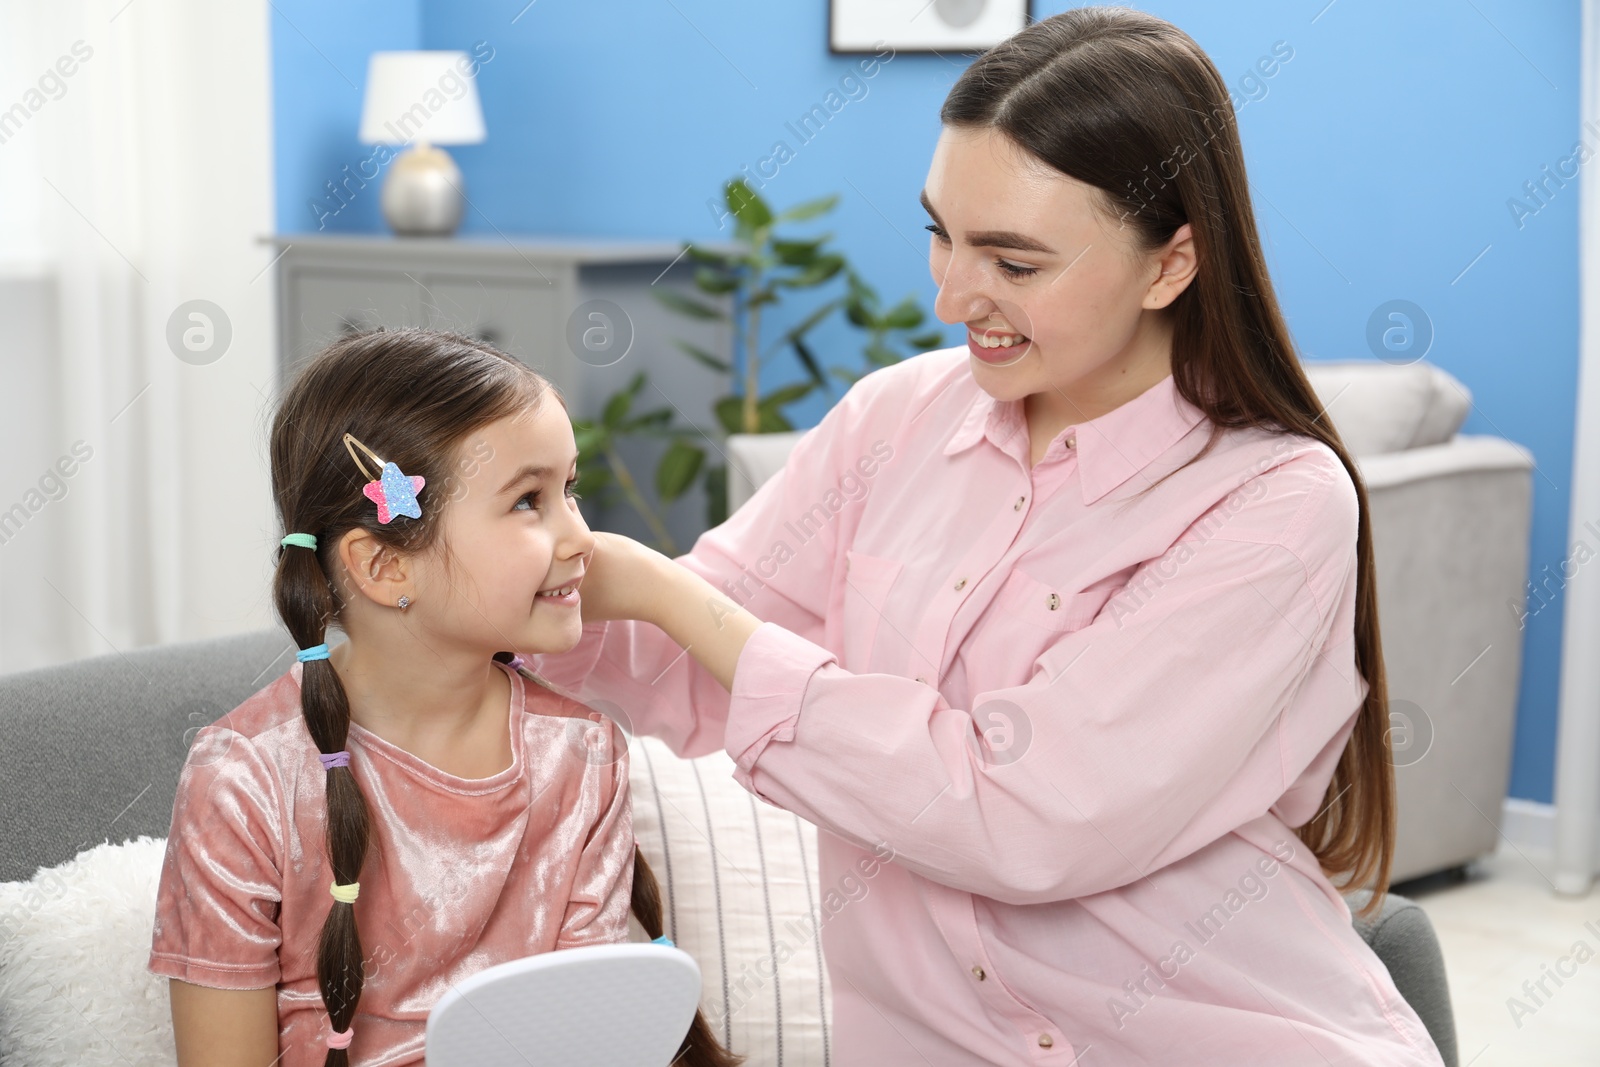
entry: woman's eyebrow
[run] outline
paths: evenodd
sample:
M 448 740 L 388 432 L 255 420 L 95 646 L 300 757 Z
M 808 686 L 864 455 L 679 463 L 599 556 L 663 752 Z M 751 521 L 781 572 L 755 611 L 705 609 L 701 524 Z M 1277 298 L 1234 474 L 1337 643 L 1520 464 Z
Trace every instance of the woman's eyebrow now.
M 1011 231 L 980 231 L 965 234 L 968 243 L 976 247 L 1001 248 L 1036 252 L 1053 255 L 1057 254 L 1055 250 L 1027 236 Z M 925 189 L 920 195 L 920 201 L 934 221 L 942 227 L 942 222 L 932 206 Z
M 524 465 L 498 490 L 496 495 L 505 494 L 526 480 L 537 478 L 546 478 L 552 476 L 555 471 L 548 465 Z M 576 464 L 576 456 L 568 468 L 569 469 Z

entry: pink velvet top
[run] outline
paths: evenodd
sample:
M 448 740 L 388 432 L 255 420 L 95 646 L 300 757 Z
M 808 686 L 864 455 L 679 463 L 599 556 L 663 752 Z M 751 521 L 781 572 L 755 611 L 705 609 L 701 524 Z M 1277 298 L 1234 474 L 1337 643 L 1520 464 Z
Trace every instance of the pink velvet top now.
M 446 988 L 492 965 L 554 949 L 627 940 L 634 843 L 629 801 L 627 744 L 613 722 L 507 669 L 512 766 L 486 779 L 458 779 L 353 723 L 347 747 L 372 818 L 372 835 L 355 908 L 366 966 L 365 987 L 353 1025 L 352 1062 L 370 1066 L 422 1063 L 427 1014 Z M 204 986 L 241 990 L 276 985 L 282 1067 L 322 1064 L 330 1028 L 316 978 L 316 951 L 333 880 L 325 848 L 326 775 L 302 718 L 298 664 L 196 736 L 181 775 L 159 890 L 149 971 Z
M 1353 928 L 1348 906 L 1295 832 L 1317 813 L 1369 686 L 1355 664 L 1358 494 L 1339 458 L 1317 439 L 1230 428 L 1192 465 L 1213 426 L 1166 378 L 1106 414 L 1062 428 L 1034 465 L 1022 400 L 998 401 L 976 385 L 965 346 L 924 354 L 864 376 L 794 447 L 783 469 L 677 562 L 718 586 L 762 620 L 739 656 L 730 691 L 649 622 L 590 622 L 572 651 L 536 657 L 540 675 L 688 757 L 724 749 L 746 790 L 817 825 L 821 886 L 866 885 L 820 929 L 833 986 L 833 1067 L 930 1064 L 1141 1065 L 1440 1067 L 1440 1054 L 1381 962 Z

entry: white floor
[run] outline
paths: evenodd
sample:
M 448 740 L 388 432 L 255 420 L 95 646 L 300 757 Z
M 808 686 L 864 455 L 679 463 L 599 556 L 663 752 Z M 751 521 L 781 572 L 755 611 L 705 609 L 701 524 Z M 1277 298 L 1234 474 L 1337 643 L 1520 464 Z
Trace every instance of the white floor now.
M 1557 896 L 1545 875 L 1551 865 L 1547 855 L 1503 844 L 1499 852 L 1470 866 L 1467 880 L 1453 885 L 1428 885 L 1408 894 L 1426 909 L 1440 939 L 1450 985 L 1462 1067 L 1589 1067 L 1600 1062 L 1600 888 L 1581 899 Z

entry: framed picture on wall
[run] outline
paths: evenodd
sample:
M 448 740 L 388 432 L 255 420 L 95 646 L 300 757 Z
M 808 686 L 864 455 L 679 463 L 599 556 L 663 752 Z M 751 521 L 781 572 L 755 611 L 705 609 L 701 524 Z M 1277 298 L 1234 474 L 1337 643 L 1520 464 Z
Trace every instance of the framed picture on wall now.
M 829 0 L 829 52 L 836 54 L 878 53 L 884 46 L 897 52 L 982 52 L 1022 29 L 1032 18 L 1032 0 Z

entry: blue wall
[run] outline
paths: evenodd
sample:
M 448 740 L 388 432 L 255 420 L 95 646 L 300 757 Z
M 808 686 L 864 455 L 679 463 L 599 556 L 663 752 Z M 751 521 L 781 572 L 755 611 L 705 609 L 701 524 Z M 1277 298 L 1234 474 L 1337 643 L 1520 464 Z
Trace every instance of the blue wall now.
M 1498 434 L 1526 445 L 1538 459 L 1530 573 L 1545 590 L 1530 600 L 1511 793 L 1547 802 L 1552 795 L 1561 619 L 1559 564 L 1565 558 L 1577 359 L 1577 187 L 1550 184 L 1541 207 L 1523 189 L 1571 152 L 1578 135 L 1578 2 L 1528 9 L 1507 0 L 1393 10 L 1345 3 L 1172 0 L 1141 5 L 1189 31 L 1241 95 L 1240 117 L 1258 219 L 1280 297 L 1301 350 L 1310 359 L 1372 358 L 1364 337 L 1373 309 L 1394 298 L 1421 305 L 1436 334 L 1427 358 L 1466 382 L 1476 401 L 1463 432 Z M 466 48 L 486 40 L 496 51 L 479 75 L 489 141 L 455 150 L 474 203 L 462 231 L 712 240 L 729 235 L 706 206 L 724 180 L 769 155 L 780 138 L 796 153 L 761 190 L 777 207 L 838 191 L 841 207 L 815 229 L 834 232 L 858 269 L 891 301 L 913 293 L 931 310 L 934 293 L 918 196 L 938 131 L 937 108 L 965 62 L 960 56 L 897 55 L 806 145 L 784 126 L 820 100 L 856 62 L 826 53 L 826 3 L 741 4 L 699 0 L 624 5 L 533 3 L 522 11 L 500 0 L 414 0 L 408 5 L 353 2 L 335 14 L 306 0 L 280 0 L 274 20 L 278 222 L 284 233 L 318 229 L 314 200 L 333 206 L 324 184 L 371 153 L 354 135 L 363 85 L 366 52 L 388 48 Z M 328 231 L 381 232 L 375 182 L 322 222 Z M 840 324 L 813 335 L 824 358 L 858 366 L 859 336 Z M 1295 52 L 1273 77 L 1253 87 L 1240 80 L 1280 40 Z M 815 423 L 829 402 L 820 395 L 789 410 L 801 426 Z M 1516 196 L 1540 210 L 1518 221 L 1507 203 Z M 799 376 L 787 363 L 770 368 L 773 384 Z M 1037 18 L 1074 6 L 1042 0 Z
M 289 0 L 272 4 L 272 46 L 276 216 L 279 232 L 379 232 L 385 229 L 378 203 L 379 181 L 364 181 L 362 164 L 373 155 L 373 147 L 357 142 L 368 55 L 375 51 L 420 48 L 422 17 L 420 0 L 346 0 L 331 5 Z

